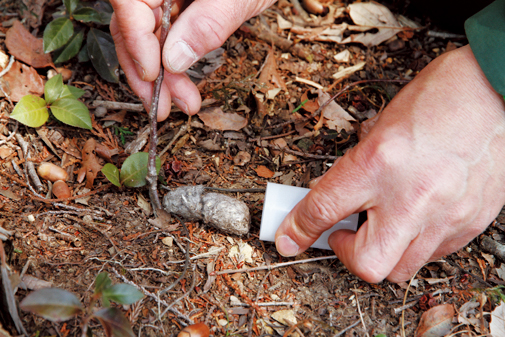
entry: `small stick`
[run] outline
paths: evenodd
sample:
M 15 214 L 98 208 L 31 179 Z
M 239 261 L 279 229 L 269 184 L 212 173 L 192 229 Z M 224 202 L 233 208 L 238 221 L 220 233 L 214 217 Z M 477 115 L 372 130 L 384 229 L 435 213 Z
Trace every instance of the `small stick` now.
M 197 274 L 196 271 L 196 267 L 194 264 L 192 268 L 193 270 L 193 279 L 192 284 L 189 290 L 184 294 L 172 302 L 164 311 L 160 316 L 161 317 L 163 317 L 166 313 L 169 310 L 177 303 L 186 297 L 193 291 L 196 285 Z
M 162 208 L 157 189 L 157 180 L 158 178 L 156 170 L 156 149 L 158 144 L 157 127 L 157 117 L 160 91 L 164 76 L 164 69 L 162 61 L 160 67 L 160 71 L 158 76 L 154 83 L 152 99 L 149 113 L 150 131 L 150 142 L 148 166 L 148 173 L 146 179 L 150 185 L 149 190 L 151 202 L 154 212 L 157 213 L 157 210 Z M 172 0 L 164 0 L 162 8 L 163 12 L 161 33 L 160 40 L 160 51 L 162 52 L 170 27 L 170 19 Z
M 286 147 L 282 148 L 279 147 L 275 145 L 269 144 L 268 143 L 268 147 L 277 150 L 286 152 L 295 155 L 303 157 L 315 159 L 320 160 L 337 160 L 339 156 L 327 155 L 319 155 L 307 153 L 299 151 L 292 150 Z
M 102 186 L 94 190 L 84 194 L 78 195 L 72 197 L 60 199 L 46 199 L 36 195 L 30 197 L 34 200 L 35 200 L 47 203 L 60 202 L 69 201 L 93 195 L 99 192 L 112 186 L 112 185 L 113 184 L 109 183 L 107 184 Z
M 342 330 L 334 335 L 333 336 L 333 337 L 337 337 L 342 335 L 347 331 L 352 328 L 358 325 L 361 321 L 362 320 L 358 320 L 354 322 L 354 323 L 347 327 Z
M 355 294 L 356 298 L 357 307 L 361 322 L 363 326 L 365 333 L 366 336 L 368 337 L 369 335 L 367 331 L 367 329 L 364 321 L 362 312 L 361 311 L 359 302 L 359 298 L 356 291 L 354 289 L 352 290 Z
M 251 268 L 235 269 L 231 269 L 221 270 L 216 272 L 212 272 L 210 275 L 212 276 L 225 274 L 236 273 L 249 272 L 261 270 L 269 270 L 290 265 L 313 262 L 322 260 L 335 259 L 339 258 L 335 255 L 331 255 L 333 256 L 328 256 L 299 260 L 292 261 L 280 263 L 270 265 Z
M 139 103 L 128 103 L 111 101 L 95 100 L 89 105 L 93 108 L 96 108 L 100 106 L 104 107 L 109 110 L 125 110 L 141 112 L 145 110 L 143 104 Z

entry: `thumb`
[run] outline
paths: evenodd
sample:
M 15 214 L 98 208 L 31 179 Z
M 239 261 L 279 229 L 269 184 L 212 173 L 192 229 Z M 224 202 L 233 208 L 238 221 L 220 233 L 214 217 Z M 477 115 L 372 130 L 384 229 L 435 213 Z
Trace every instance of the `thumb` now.
M 325 174 L 303 200 L 299 202 L 283 221 L 276 233 L 276 244 L 278 252 L 285 256 L 294 256 L 306 250 L 317 240 L 322 233 L 341 220 L 368 207 L 375 191 L 370 184 L 370 173 L 361 165 L 354 149 L 349 152 Z
M 259 0 L 255 1 L 245 0 L 195 0 L 188 8 L 183 11 L 174 23 L 167 38 L 164 48 L 164 65 L 167 70 L 173 73 L 178 73 L 186 71 L 192 64 L 209 52 L 221 46 L 232 33 L 245 21 L 268 7 L 275 0 Z

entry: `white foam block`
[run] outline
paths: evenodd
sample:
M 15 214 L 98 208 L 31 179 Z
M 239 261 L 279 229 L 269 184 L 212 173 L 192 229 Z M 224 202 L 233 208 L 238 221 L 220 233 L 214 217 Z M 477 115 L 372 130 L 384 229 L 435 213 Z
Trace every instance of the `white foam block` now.
M 260 240 L 274 242 L 276 231 L 284 219 L 297 203 L 303 199 L 310 189 L 272 183 L 268 183 L 267 185 L 263 209 L 260 231 Z M 337 223 L 330 229 L 324 232 L 316 242 L 310 247 L 331 250 L 328 241 L 330 234 L 339 229 L 348 229 L 356 231 L 358 222 L 358 214 L 354 214 Z

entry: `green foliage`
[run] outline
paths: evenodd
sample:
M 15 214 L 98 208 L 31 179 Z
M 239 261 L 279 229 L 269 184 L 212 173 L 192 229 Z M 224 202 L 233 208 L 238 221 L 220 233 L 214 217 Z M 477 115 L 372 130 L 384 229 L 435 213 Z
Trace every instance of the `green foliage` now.
M 106 163 L 102 168 L 101 171 L 110 182 L 114 185 L 118 187 L 121 187 L 119 170 L 116 166 L 110 163 Z
M 143 298 L 144 295 L 138 291 L 135 287 L 127 284 L 119 284 L 113 285 L 107 273 L 103 272 L 98 275 L 95 280 L 95 290 L 90 302 L 90 305 L 86 310 L 82 305 L 77 297 L 73 294 L 64 290 L 56 288 L 48 288 L 39 290 L 31 293 L 20 302 L 20 307 L 24 310 L 40 315 L 46 319 L 55 322 L 59 322 L 68 320 L 80 313 L 84 313 L 86 317 L 82 321 L 82 329 L 87 331 L 88 336 L 90 332 L 88 326 L 90 319 L 94 318 L 100 321 L 105 331 L 106 336 L 129 337 L 133 337 L 134 335 L 129 322 L 119 309 L 110 307 L 110 300 L 120 304 L 131 304 Z M 107 308 L 98 310 L 94 310 L 94 306 L 100 297 Z
M 20 122 L 21 123 L 31 127 L 38 127 L 44 124 L 47 120 L 49 116 L 48 110 L 46 106 L 46 101 L 38 96 L 30 95 L 26 95 L 17 103 L 10 117 Z
M 123 146 L 125 143 L 125 135 L 133 135 L 134 133 L 130 131 L 125 127 L 119 127 L 115 125 L 113 125 L 114 131 L 114 133 L 120 137 L 120 140 Z
M 123 185 L 127 187 L 140 187 L 145 186 L 147 182 L 146 180 L 149 154 L 145 152 L 140 152 L 133 154 L 126 159 L 123 164 L 120 171 L 112 164 L 106 164 L 101 171 L 111 183 L 119 187 Z M 159 157 L 156 157 L 156 172 L 159 173 L 161 166 L 161 161 Z
M 88 54 L 94 67 L 101 76 L 107 81 L 117 83 L 118 79 L 117 71 L 119 64 L 115 50 L 114 43 L 111 35 L 100 30 L 91 28 L 87 36 L 87 48 Z
M 20 304 L 21 309 L 37 314 L 48 320 L 55 322 L 66 321 L 82 311 L 83 307 L 78 298 L 74 294 L 58 288 L 45 288 L 31 293 L 26 297 L 23 300 Z
M 62 75 L 58 74 L 46 82 L 44 89 L 44 99 L 33 95 L 26 95 L 17 103 L 10 117 L 30 127 L 40 127 L 46 122 L 49 116 L 49 108 L 55 118 L 64 123 L 69 125 L 88 129 L 92 128 L 89 111 L 85 105 L 77 99 L 85 92 L 83 90 L 63 84 Z
M 118 62 L 113 40 L 107 29 L 106 31 L 91 27 L 90 26 L 88 31 L 88 25 L 99 26 L 105 26 L 109 25 L 113 10 L 110 4 L 105 1 L 95 1 L 91 7 L 89 2 L 82 2 L 79 0 L 64 0 L 64 4 L 65 10 L 60 12 L 56 16 L 60 16 L 47 25 L 43 35 L 44 49 L 45 54 L 54 51 L 53 58 L 53 63 L 60 63 L 65 62 L 79 54 L 79 61 L 83 62 L 91 60 L 93 65 L 102 78 L 110 82 L 118 83 L 117 71 L 118 67 Z M 84 38 L 87 34 L 86 41 L 83 47 Z M 91 54 L 91 58 L 86 56 Z
M 72 36 L 74 32 L 73 23 L 67 18 L 63 17 L 52 21 L 45 28 L 43 36 L 43 40 L 44 52 L 47 53 L 51 52 L 65 45 Z

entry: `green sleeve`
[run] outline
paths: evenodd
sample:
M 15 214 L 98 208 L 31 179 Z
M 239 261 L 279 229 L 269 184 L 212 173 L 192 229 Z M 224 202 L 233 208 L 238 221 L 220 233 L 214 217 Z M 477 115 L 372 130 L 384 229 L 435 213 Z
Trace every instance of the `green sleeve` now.
M 465 23 L 465 30 L 471 48 L 480 66 L 493 88 L 500 94 L 505 96 L 505 0 L 497 0 L 470 18 Z

